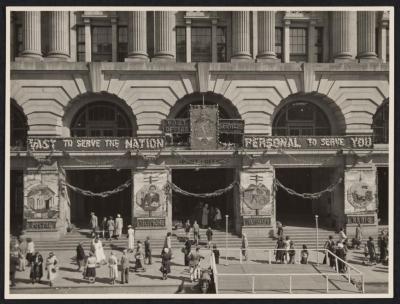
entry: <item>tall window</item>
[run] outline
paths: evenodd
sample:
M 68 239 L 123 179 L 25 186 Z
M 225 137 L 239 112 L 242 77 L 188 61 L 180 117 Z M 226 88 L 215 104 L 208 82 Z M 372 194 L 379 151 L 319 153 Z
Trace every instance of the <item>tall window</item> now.
M 112 61 L 112 32 L 110 26 L 93 26 L 92 29 L 92 61 L 95 62 L 108 61 Z
M 211 39 L 211 27 L 191 27 L 191 48 L 192 46 L 191 53 L 193 62 L 212 62 Z
M 71 125 L 71 136 L 76 137 L 93 137 L 110 136 L 117 137 L 132 136 L 133 130 L 128 118 L 122 110 L 114 104 L 106 102 L 96 102 L 87 105 L 80 110 L 78 114 L 74 119 Z
M 316 54 L 316 58 L 317 62 L 323 62 L 323 27 L 316 27 L 315 29 L 316 33 L 315 48 Z
M 186 62 L 186 28 L 184 27 L 176 27 L 176 61 L 179 62 Z
M 27 131 L 27 126 L 26 119 L 24 115 L 15 105 L 11 104 L 11 109 L 10 107 L 11 113 L 11 135 L 10 142 L 11 146 L 13 149 L 26 147 Z
M 283 28 L 281 27 L 276 27 L 275 30 L 275 52 L 278 59 L 282 60 L 282 54 L 283 36 Z
M 227 60 L 226 40 L 226 27 L 218 27 L 217 30 L 217 62 L 226 62 Z
M 312 103 L 300 101 L 288 104 L 281 109 L 274 120 L 272 134 L 275 136 L 301 136 L 324 135 L 330 135 L 331 131 L 329 122 L 326 116 L 321 109 Z
M 77 40 L 77 61 L 81 62 L 85 62 L 86 58 L 85 57 L 85 27 L 83 26 L 78 26 L 76 30 L 77 32 L 77 36 L 76 34 Z
M 297 62 L 307 62 L 307 29 L 305 28 L 290 28 L 290 61 Z
M 380 107 L 379 107 L 376 113 L 373 118 L 373 123 L 372 127 L 374 136 L 374 142 L 377 143 L 388 143 L 389 137 L 389 104 L 390 103 L 386 102 Z
M 117 51 L 118 49 L 117 59 L 119 62 L 123 62 L 127 56 L 128 54 L 128 31 L 126 26 L 122 26 L 118 27 L 118 40 Z

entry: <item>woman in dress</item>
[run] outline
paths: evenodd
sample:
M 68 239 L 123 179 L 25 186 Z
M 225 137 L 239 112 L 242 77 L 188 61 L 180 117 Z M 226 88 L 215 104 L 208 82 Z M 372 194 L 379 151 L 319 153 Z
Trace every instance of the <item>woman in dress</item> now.
M 137 272 L 141 271 L 141 272 L 145 271 L 144 264 L 145 253 L 144 250 L 143 245 L 141 241 L 138 241 L 137 244 L 137 248 L 135 254 L 135 271 Z
M 36 282 L 41 282 L 41 279 L 43 275 L 43 259 L 42 255 L 38 252 L 37 252 L 32 256 L 31 261 L 32 261 L 31 264 L 30 277 L 32 285 L 33 284 Z
M 205 204 L 202 210 L 202 227 L 205 228 L 208 226 L 208 215 L 209 213 L 208 204 Z
M 88 278 L 89 282 L 90 283 L 94 283 L 96 278 L 96 270 L 97 260 L 95 255 L 93 252 L 89 252 L 89 256 L 87 260 L 86 271 L 86 275 L 84 275 Z
M 94 246 L 96 258 L 98 263 L 102 263 L 105 264 L 106 258 L 102 244 L 102 243 L 97 236 L 94 242 Z
M 48 278 L 50 287 L 52 287 L 57 276 L 58 272 L 58 261 L 56 257 L 53 252 L 50 252 L 48 257 L 46 260 L 47 278 Z
M 134 234 L 135 232 L 131 225 L 128 225 L 127 237 L 128 239 L 128 246 L 129 252 L 133 252 L 135 246 L 134 239 Z
M 170 270 L 172 256 L 171 252 L 168 248 L 164 248 L 162 252 L 161 259 L 162 257 L 160 270 L 162 274 L 162 280 L 166 280 L 168 275 L 171 271 L 171 268 Z
M 108 263 L 110 271 L 109 273 L 110 275 L 111 284 L 114 285 L 116 280 L 118 276 L 118 262 L 117 258 L 111 250 L 110 256 L 108 260 Z

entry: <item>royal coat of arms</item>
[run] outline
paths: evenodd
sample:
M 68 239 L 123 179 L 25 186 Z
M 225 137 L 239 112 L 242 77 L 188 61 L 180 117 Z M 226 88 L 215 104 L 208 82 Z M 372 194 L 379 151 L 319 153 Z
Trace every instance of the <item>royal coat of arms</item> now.
M 373 202 L 374 198 L 373 191 L 371 185 L 368 184 L 360 181 L 360 182 L 355 183 L 348 188 L 347 193 L 347 199 L 350 204 L 356 209 L 366 209 L 369 204 Z
M 270 204 L 270 191 L 264 184 L 260 183 L 256 184 L 250 184 L 247 188 L 243 190 L 243 200 L 246 205 L 249 209 L 254 210 L 256 211 L 256 215 L 258 215 L 259 211 L 260 210 L 264 208 L 269 202 Z
M 144 185 L 137 193 L 137 199 L 136 201 L 139 206 L 145 211 L 149 212 L 149 216 L 151 217 L 153 212 L 160 208 L 162 204 L 163 195 L 163 191 L 153 184 L 148 184 L 150 185 Z

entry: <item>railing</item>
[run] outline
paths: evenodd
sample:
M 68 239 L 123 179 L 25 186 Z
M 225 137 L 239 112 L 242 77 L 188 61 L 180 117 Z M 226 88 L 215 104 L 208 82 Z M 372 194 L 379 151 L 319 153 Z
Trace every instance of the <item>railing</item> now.
M 318 265 L 320 264 L 320 257 L 325 257 L 328 264 L 330 255 L 335 258 L 335 273 L 320 272 L 316 273 L 288 273 L 282 274 L 270 273 L 266 274 L 254 273 L 219 273 L 216 266 L 214 254 L 211 254 L 210 261 L 214 274 L 214 278 L 216 293 L 218 293 L 219 281 L 220 277 L 252 277 L 252 293 L 255 293 L 255 286 L 256 278 L 261 277 L 273 276 L 288 277 L 289 281 L 289 293 L 292 293 L 292 277 L 311 276 L 321 276 L 326 278 L 326 293 L 329 293 L 329 279 L 332 277 L 344 276 L 348 281 L 348 283 L 355 285 L 358 289 L 357 283 L 354 279 L 355 277 L 359 277 L 361 281 L 361 293 L 365 293 L 365 287 L 364 274 L 356 268 L 327 249 L 316 249 L 308 248 L 309 257 L 313 256 L 316 257 L 316 261 L 310 260 Z M 241 265 L 243 263 L 242 248 L 220 248 L 221 256 L 225 256 L 225 264 L 228 265 L 228 252 L 238 253 L 238 259 Z M 286 249 L 271 249 L 251 248 L 247 248 L 246 251 L 251 252 L 268 252 L 268 264 L 272 264 L 272 260 L 273 252 L 278 251 L 286 251 Z M 346 271 L 343 273 L 339 273 L 339 261 L 343 263 L 346 267 Z M 295 259 L 295 263 L 300 263 L 301 255 L 294 254 L 299 258 Z M 303 249 L 291 249 L 297 253 Z

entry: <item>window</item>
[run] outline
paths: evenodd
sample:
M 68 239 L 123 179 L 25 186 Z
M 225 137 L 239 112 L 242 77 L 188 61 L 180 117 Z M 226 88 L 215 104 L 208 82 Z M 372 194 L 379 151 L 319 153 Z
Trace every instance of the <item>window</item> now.
M 192 62 L 212 62 L 211 41 L 211 27 L 191 27 L 191 48 Z
M 186 62 L 186 28 L 184 27 L 176 27 L 176 61 L 179 62 Z
M 372 127 L 374 136 L 374 142 L 377 143 L 388 143 L 389 137 L 389 132 L 388 134 L 389 129 L 388 125 L 389 121 L 389 103 L 385 102 L 377 111 L 373 118 L 373 123 Z
M 281 27 L 276 27 L 275 30 L 275 52 L 278 59 L 282 60 L 282 54 L 283 36 L 283 28 Z
M 123 26 L 119 26 L 121 27 L 118 27 L 118 43 L 117 48 L 118 52 L 117 57 L 117 61 L 122 62 L 124 61 L 128 54 L 128 32 L 127 27 Z
M 226 40 L 226 27 L 218 27 L 217 30 L 217 62 L 226 62 L 227 60 Z
M 330 135 L 330 125 L 326 116 L 321 109 L 312 103 L 300 101 L 302 102 L 293 102 L 283 107 L 279 112 L 274 120 L 272 134 L 275 136 L 303 136 L 326 135 Z
M 81 109 L 78 114 L 74 119 L 71 125 L 71 136 L 76 137 L 83 137 L 118 136 L 116 137 L 132 136 L 133 130 L 126 114 L 119 108 L 111 103 L 103 102 L 96 102 L 88 105 Z
M 78 26 L 77 29 L 77 61 L 80 62 L 85 62 L 86 58 L 85 57 L 85 27 L 83 26 Z
M 307 29 L 305 28 L 290 28 L 290 61 L 297 62 L 307 62 Z
M 26 147 L 27 131 L 27 126 L 26 119 L 24 115 L 16 106 L 12 104 L 11 107 L 11 135 L 10 142 L 11 146 L 13 149 Z
M 15 27 L 15 39 L 14 43 L 15 57 L 19 56 L 23 50 L 23 36 L 22 38 L 23 33 L 23 29 L 21 24 L 16 24 Z
M 317 27 L 315 28 L 316 34 L 316 39 L 315 48 L 316 54 L 315 59 L 316 57 L 317 62 L 323 62 L 323 27 Z
M 112 61 L 112 38 L 111 27 L 107 26 L 96 26 L 92 28 L 92 61 L 95 62 L 108 61 Z

